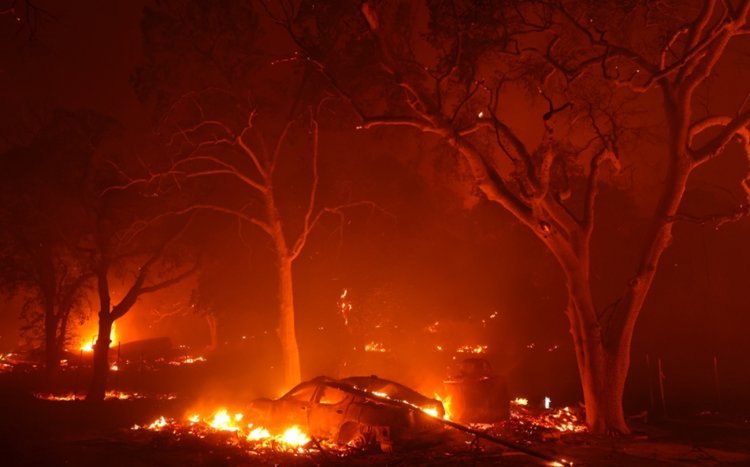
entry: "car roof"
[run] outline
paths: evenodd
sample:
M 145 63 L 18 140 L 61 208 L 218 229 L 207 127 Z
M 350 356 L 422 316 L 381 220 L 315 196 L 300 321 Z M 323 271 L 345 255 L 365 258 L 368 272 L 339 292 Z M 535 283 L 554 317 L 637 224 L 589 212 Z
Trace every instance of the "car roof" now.
M 386 394 L 391 398 L 408 401 L 415 404 L 421 405 L 434 400 L 402 384 L 372 375 L 373 376 L 356 376 L 344 378 L 341 381 L 371 392 L 382 392 Z

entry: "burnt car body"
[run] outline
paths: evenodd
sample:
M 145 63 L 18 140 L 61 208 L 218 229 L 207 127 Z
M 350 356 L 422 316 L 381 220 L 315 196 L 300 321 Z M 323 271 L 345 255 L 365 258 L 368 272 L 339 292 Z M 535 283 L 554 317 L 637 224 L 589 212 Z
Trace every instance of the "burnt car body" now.
M 415 443 L 424 444 L 437 442 L 443 427 L 435 418 L 419 409 L 428 409 L 442 417 L 444 409 L 440 401 L 428 398 L 400 384 L 373 376 L 365 377 L 354 377 L 338 380 L 326 377 L 320 377 L 299 384 L 278 399 L 259 399 L 252 402 L 248 409 L 249 419 L 265 426 L 272 430 L 279 430 L 292 425 L 303 427 L 314 438 L 331 440 L 339 443 L 360 446 L 377 443 L 383 451 L 390 451 L 395 444 Z

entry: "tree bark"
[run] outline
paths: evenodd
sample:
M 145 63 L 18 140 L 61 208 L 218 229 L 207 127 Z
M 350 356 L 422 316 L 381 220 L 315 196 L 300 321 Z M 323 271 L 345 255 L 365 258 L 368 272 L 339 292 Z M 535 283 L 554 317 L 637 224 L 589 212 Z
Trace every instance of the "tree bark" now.
M 114 321 L 108 316 L 104 316 L 100 314 L 97 340 L 94 346 L 92 383 L 86 398 L 87 401 L 100 401 L 104 400 L 107 385 L 107 381 L 109 370 L 109 365 L 108 354 L 111 341 L 110 338 L 112 327 Z
M 279 319 L 277 331 L 280 341 L 282 353 L 283 375 L 285 388 L 290 388 L 301 381 L 301 374 L 299 352 L 296 336 L 293 285 L 292 260 L 287 257 L 279 257 L 278 262 L 278 289 Z
M 570 325 L 570 330 L 573 340 L 586 411 L 586 421 L 591 432 L 602 434 L 626 434 L 630 432 L 625 420 L 622 404 L 622 397 L 628 372 L 630 356 L 630 339 L 626 339 L 626 347 L 621 346 L 619 336 L 608 333 L 602 322 L 602 314 L 597 314 L 591 291 L 588 240 L 576 250 L 575 259 L 557 255 L 567 279 L 569 301 L 566 311 Z M 612 346 L 613 339 L 617 344 Z

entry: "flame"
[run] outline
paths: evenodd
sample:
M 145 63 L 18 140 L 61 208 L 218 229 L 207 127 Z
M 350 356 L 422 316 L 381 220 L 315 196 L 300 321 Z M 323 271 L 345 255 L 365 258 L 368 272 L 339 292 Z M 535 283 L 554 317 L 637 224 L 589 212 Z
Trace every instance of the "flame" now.
M 147 429 L 152 430 L 159 430 L 167 426 L 169 424 L 168 423 L 164 416 L 160 416 L 160 417 L 149 425 L 148 425 Z
M 238 431 L 242 428 L 237 422 L 241 421 L 244 415 L 240 413 L 233 414 L 235 415 L 231 417 L 227 410 L 222 408 L 215 412 L 211 421 L 208 422 L 209 426 L 219 431 L 230 431 L 232 432 Z
M 365 345 L 365 351 L 368 352 L 375 352 L 384 353 L 388 351 L 382 343 L 373 341 Z
M 298 447 L 303 446 L 310 442 L 311 438 L 298 427 L 299 426 L 294 425 L 286 430 L 281 436 L 280 439 L 283 443 L 293 447 Z
M 513 404 L 518 405 L 524 406 L 528 405 L 528 399 L 524 398 L 516 397 L 512 402 Z
M 266 428 L 262 427 L 256 427 L 251 430 L 245 438 L 249 441 L 258 441 L 266 439 L 271 437 L 270 432 Z M 249 425 L 248 428 L 249 428 L 253 425 Z
M 434 398 L 442 402 L 444 409 L 444 420 L 452 420 L 452 414 L 451 407 L 452 397 L 450 396 L 442 397 L 438 392 L 434 393 Z
M 265 448 L 282 451 L 303 452 L 304 447 L 311 441 L 311 437 L 298 426 L 293 425 L 275 434 L 271 432 L 265 427 L 243 422 L 245 415 L 241 412 L 230 413 L 226 408 L 219 408 L 210 416 L 204 419 L 199 413 L 194 413 L 186 417 L 188 433 L 204 438 L 208 431 L 229 433 L 237 439 L 252 443 L 257 447 Z M 153 431 L 163 431 L 167 429 L 175 433 L 184 428 L 175 420 L 161 416 L 150 424 L 142 426 L 138 425 L 132 426 L 133 431 L 143 429 Z
M 89 352 L 93 352 L 95 343 L 98 339 L 98 332 L 93 334 L 87 339 L 82 339 L 82 343 L 80 347 L 80 350 L 87 353 Z M 110 347 L 116 342 L 118 338 L 115 327 L 115 323 L 113 323 L 111 328 L 110 337 Z

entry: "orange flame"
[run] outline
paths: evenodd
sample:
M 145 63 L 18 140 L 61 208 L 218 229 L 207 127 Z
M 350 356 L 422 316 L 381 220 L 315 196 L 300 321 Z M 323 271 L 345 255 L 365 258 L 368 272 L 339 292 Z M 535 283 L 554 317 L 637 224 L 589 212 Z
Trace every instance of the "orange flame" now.
M 87 353 L 89 352 L 93 352 L 95 343 L 98 339 L 98 333 L 95 333 L 87 339 L 82 339 L 81 343 L 80 350 Z M 115 327 L 115 325 L 113 322 L 110 334 L 110 347 L 116 342 L 118 338 Z

